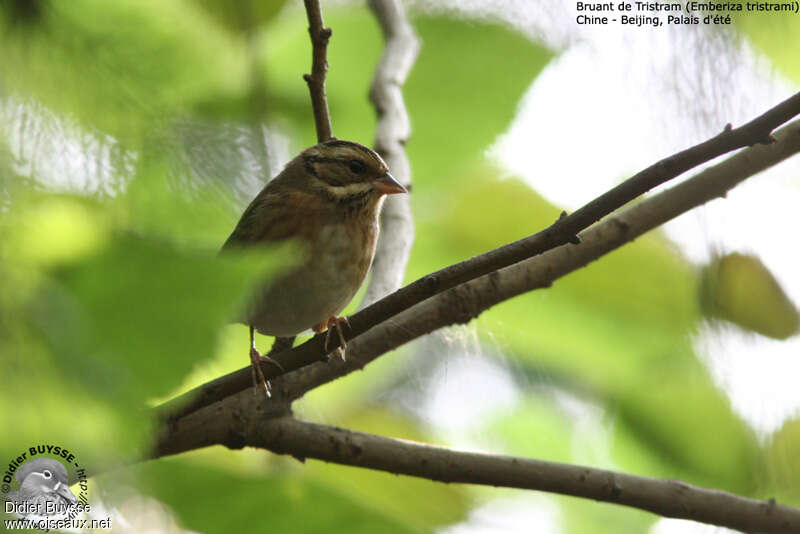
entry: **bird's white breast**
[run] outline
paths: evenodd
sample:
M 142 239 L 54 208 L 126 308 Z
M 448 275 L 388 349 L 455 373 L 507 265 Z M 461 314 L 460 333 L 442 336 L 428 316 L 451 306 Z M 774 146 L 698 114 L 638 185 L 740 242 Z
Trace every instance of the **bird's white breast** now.
M 248 322 L 263 334 L 286 337 L 293 336 L 327 320 L 331 316 L 338 315 L 352 299 L 363 282 L 372 260 L 378 236 L 377 224 L 359 226 L 350 221 L 325 225 L 315 237 L 309 260 L 300 267 L 275 281 L 266 283 L 261 295 L 248 314 Z

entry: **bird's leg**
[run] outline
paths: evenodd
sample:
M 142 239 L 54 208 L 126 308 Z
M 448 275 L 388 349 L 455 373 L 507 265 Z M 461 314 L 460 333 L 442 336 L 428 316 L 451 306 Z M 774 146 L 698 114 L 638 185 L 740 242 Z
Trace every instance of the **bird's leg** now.
M 269 382 L 265 378 L 260 366 L 260 362 L 267 362 L 272 364 L 282 371 L 284 371 L 283 367 L 275 360 L 265 355 L 261 355 L 256 348 L 254 336 L 254 327 L 250 326 L 250 355 L 252 367 L 252 372 L 254 387 L 254 392 L 261 386 L 267 398 L 271 398 L 271 391 Z M 277 338 L 276 343 L 277 346 Z
M 254 334 L 254 329 L 251 325 L 250 330 L 250 356 L 252 368 L 252 373 L 254 393 L 256 393 L 260 384 L 267 398 L 271 398 L 271 390 L 269 382 L 267 382 L 261 369 L 260 364 L 261 356 L 255 345 Z
M 327 329 L 324 346 L 327 361 L 329 343 L 332 331 L 335 327 L 339 340 L 339 345 L 334 352 L 345 362 L 346 342 L 341 327 L 342 322 L 349 327 L 351 326 L 347 317 L 341 317 L 331 316 L 328 320 L 313 327 L 313 330 L 317 333 L 321 333 L 326 327 Z

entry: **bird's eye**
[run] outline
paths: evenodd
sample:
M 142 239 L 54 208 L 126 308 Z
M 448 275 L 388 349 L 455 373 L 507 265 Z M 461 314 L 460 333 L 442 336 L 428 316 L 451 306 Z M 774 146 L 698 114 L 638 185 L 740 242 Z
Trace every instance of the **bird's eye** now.
M 45 479 L 50 479 L 52 476 L 51 472 L 48 470 L 44 470 L 43 473 L 42 473 Z
M 359 160 L 350 160 L 348 164 L 349 168 L 353 173 L 357 174 L 361 174 L 365 170 L 365 166 L 363 162 Z

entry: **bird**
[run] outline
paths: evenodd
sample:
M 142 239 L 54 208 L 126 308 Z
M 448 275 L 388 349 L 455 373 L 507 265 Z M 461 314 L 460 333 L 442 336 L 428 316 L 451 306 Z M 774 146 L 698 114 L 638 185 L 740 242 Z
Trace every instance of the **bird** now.
M 70 506 L 76 504 L 78 500 L 69 488 L 67 471 L 59 461 L 48 458 L 35 458 L 27 462 L 20 467 L 15 476 L 20 484 L 19 490 L 8 493 L 8 499 L 20 506 L 24 506 L 23 510 L 34 511 L 22 515 L 27 516 L 32 513 L 39 516 L 55 515 L 64 511 L 64 506 Z M 48 503 L 51 507 L 48 513 Z
M 253 373 L 254 386 L 261 385 L 268 398 L 271 392 L 259 364 L 266 361 L 282 369 L 278 362 L 259 353 L 255 345 L 254 331 L 270 336 L 290 338 L 311 328 L 316 334 L 327 330 L 325 342 L 326 357 L 332 330 L 336 330 L 338 337 L 337 353 L 343 359 L 346 346 L 341 324 L 349 324 L 346 317 L 337 316 L 353 298 L 362 284 L 372 263 L 379 234 L 379 215 L 385 195 L 409 193 L 390 173 L 387 164 L 376 152 L 359 143 L 332 138 L 304 150 L 287 164 L 283 170 L 265 186 L 245 209 L 233 231 L 223 245 L 220 253 L 246 248 L 292 242 L 300 246 L 299 263 L 282 274 L 259 283 L 238 321 L 250 326 L 250 357 Z

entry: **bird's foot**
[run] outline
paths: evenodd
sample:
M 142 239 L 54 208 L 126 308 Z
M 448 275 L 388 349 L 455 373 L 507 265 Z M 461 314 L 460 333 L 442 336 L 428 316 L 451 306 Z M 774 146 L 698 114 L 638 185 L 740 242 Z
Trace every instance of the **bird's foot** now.
M 335 329 L 338 335 L 339 345 L 333 352 L 343 361 L 345 361 L 346 341 L 343 334 L 341 325 L 343 323 L 350 327 L 349 321 L 347 317 L 340 317 L 332 316 L 327 321 L 315 326 L 314 331 L 320 334 L 326 327 L 327 329 L 324 346 L 325 354 L 324 360 L 329 362 L 330 356 L 329 347 L 332 331 Z
M 252 367 L 252 372 L 254 388 L 254 392 L 257 392 L 260 386 L 267 398 L 271 398 L 271 389 L 269 381 L 266 380 L 260 365 L 263 362 L 269 363 L 275 366 L 282 371 L 284 370 L 280 363 L 266 355 L 261 355 L 255 347 L 250 347 L 250 355 Z

